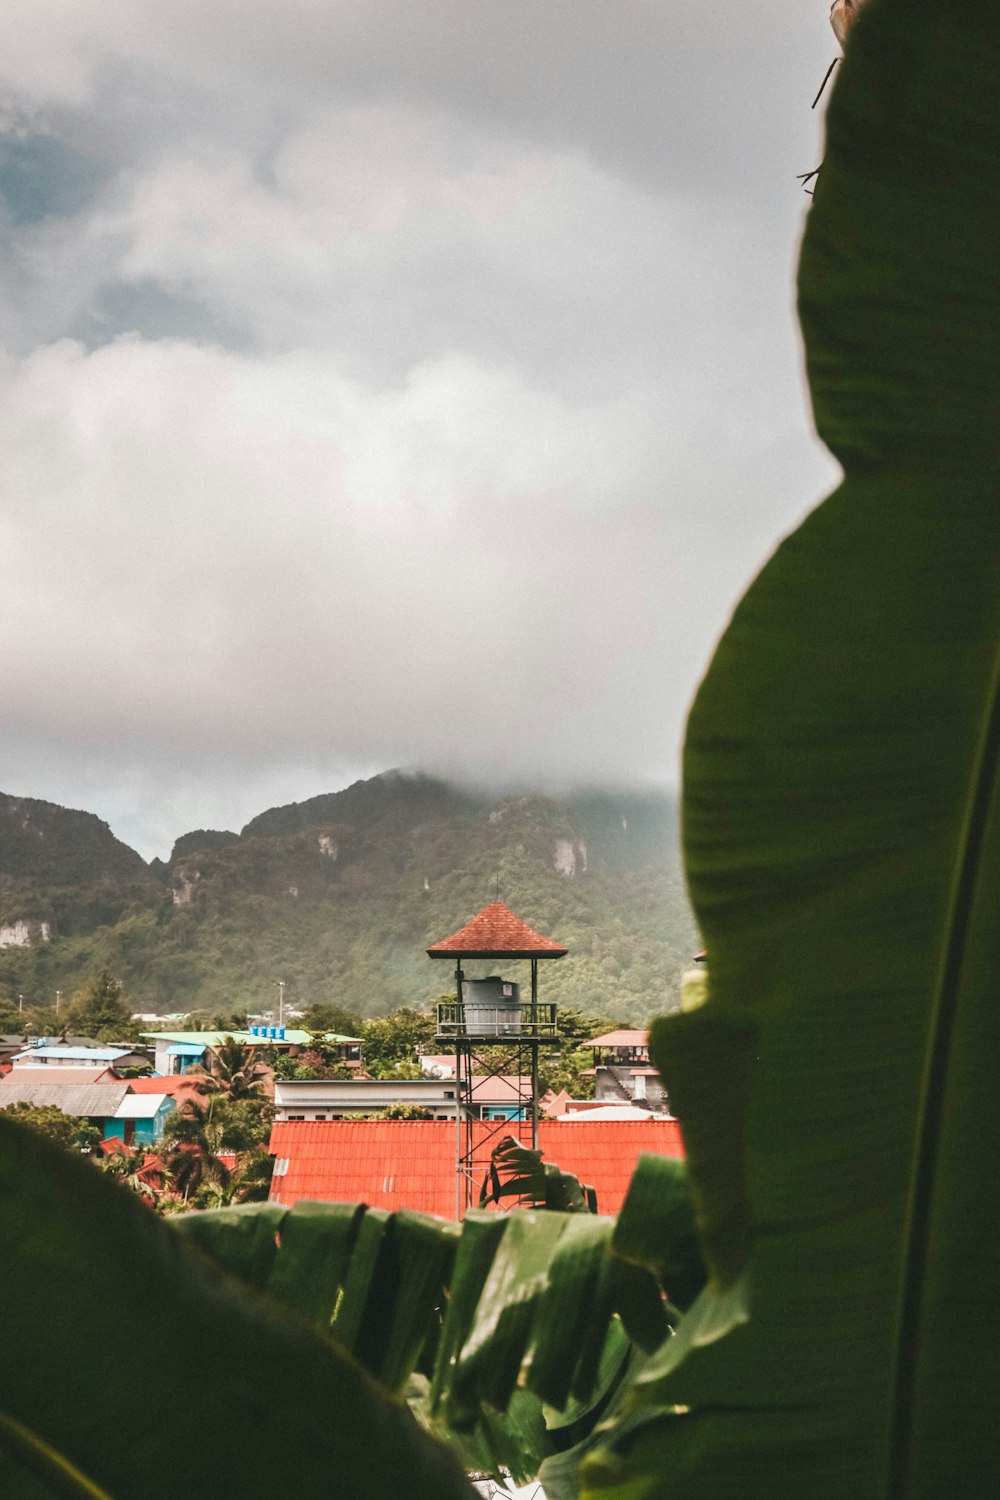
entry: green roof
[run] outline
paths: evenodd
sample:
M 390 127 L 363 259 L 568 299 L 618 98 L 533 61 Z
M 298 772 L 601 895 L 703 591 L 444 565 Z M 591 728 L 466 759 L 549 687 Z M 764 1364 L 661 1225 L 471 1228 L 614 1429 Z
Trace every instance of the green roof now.
M 178 1043 L 188 1042 L 209 1047 L 218 1047 L 228 1038 L 246 1045 L 272 1046 L 277 1045 L 307 1045 L 317 1034 L 322 1041 L 337 1044 L 359 1044 L 361 1039 L 330 1032 L 318 1034 L 303 1030 L 286 1028 L 282 1039 L 253 1035 L 247 1030 L 179 1031 L 140 1032 L 141 1037 Z

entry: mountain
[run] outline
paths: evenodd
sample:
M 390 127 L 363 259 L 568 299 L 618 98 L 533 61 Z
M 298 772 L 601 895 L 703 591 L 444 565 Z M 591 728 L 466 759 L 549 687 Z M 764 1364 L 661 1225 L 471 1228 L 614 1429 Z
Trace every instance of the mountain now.
M 135 1009 L 158 1012 L 271 1008 L 281 979 L 292 1005 L 333 1002 L 366 1016 L 432 1000 L 453 987 L 451 970 L 427 959 L 424 949 L 460 927 L 497 894 L 534 927 L 569 947 L 568 958 L 543 967 L 541 997 L 638 1023 L 676 1003 L 677 981 L 697 942 L 680 875 L 675 805 L 662 794 L 594 794 L 560 799 L 535 795 L 492 797 L 466 791 L 428 777 L 390 772 L 325 796 L 270 809 L 236 832 L 199 829 L 178 839 L 168 863 L 148 866 L 92 815 L 4 797 L 0 825 L 0 890 L 29 925 L 27 939 L 0 949 L 0 993 L 49 1004 L 57 988 L 68 994 L 101 965 L 121 977 Z M 18 816 L 17 808 L 30 810 L 30 828 L 18 828 Z
M 67 937 L 90 932 L 97 926 L 116 922 L 132 903 L 157 903 L 163 897 L 163 886 L 139 855 L 112 835 L 108 825 L 90 813 L 71 810 L 43 801 L 0 794 L 0 947 L 37 943 L 56 933 Z

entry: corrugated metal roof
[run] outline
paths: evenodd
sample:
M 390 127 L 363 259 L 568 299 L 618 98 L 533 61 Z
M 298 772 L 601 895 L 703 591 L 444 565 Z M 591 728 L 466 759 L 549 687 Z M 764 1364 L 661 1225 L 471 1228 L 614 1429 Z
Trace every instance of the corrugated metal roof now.
M 669 1117 L 665 1115 L 652 1116 L 650 1112 L 623 1102 L 599 1104 L 592 1109 L 585 1112 L 577 1111 L 567 1111 L 557 1116 L 557 1120 L 575 1123 L 585 1117 L 590 1121 L 634 1121 L 653 1120 L 658 1123 L 669 1122 Z
M 455 1217 L 456 1131 L 450 1122 L 343 1122 L 276 1122 L 271 1131 L 270 1152 L 279 1160 L 270 1198 L 287 1206 L 304 1199 L 357 1202 L 390 1209 L 413 1209 L 449 1218 Z M 595 1187 L 601 1213 L 618 1212 L 640 1153 L 647 1152 L 679 1158 L 684 1155 L 680 1129 L 675 1120 L 591 1121 L 584 1118 L 570 1122 L 541 1121 L 538 1141 L 546 1159 Z M 481 1139 L 496 1138 L 494 1126 L 475 1125 Z
M 128 1082 L 62 1085 L 54 1075 L 59 1070 L 46 1071 L 44 1079 L 39 1076 L 42 1070 L 13 1070 L 0 1084 L 0 1109 L 14 1103 L 24 1102 L 39 1106 L 56 1106 L 65 1113 L 77 1117 L 114 1118 L 119 1106 L 129 1090 Z
M 30 1057 L 57 1059 L 110 1064 L 122 1057 L 134 1055 L 136 1049 L 119 1047 L 93 1047 L 46 1045 L 32 1047 L 15 1056 L 13 1061 L 17 1062 L 19 1058 Z
M 431 958 L 559 958 L 565 956 L 569 949 L 539 934 L 501 902 L 495 901 L 484 908 L 460 930 L 425 950 Z
M 159 1095 L 146 1093 L 140 1094 L 130 1093 L 122 1100 L 115 1113 L 115 1117 L 121 1119 L 153 1119 L 166 1099 L 173 1103 L 169 1095 L 163 1094 Z
M 22 1063 L 17 1066 L 16 1073 L 17 1078 L 28 1077 L 45 1081 L 57 1080 L 61 1085 L 72 1084 L 91 1084 L 101 1082 L 118 1082 L 111 1068 L 105 1064 L 94 1067 L 54 1066 L 41 1064 Z
M 609 1032 L 581 1044 L 590 1047 L 627 1048 L 644 1048 L 648 1045 L 649 1031 L 621 1029 Z
M 180 1043 L 190 1042 L 216 1048 L 229 1039 L 244 1045 L 267 1047 L 271 1046 L 306 1045 L 314 1034 L 306 1030 L 285 1028 L 284 1039 L 268 1038 L 252 1034 L 247 1030 L 211 1031 L 168 1031 L 144 1032 L 139 1034 L 148 1039 Z M 356 1040 L 337 1037 L 338 1040 Z

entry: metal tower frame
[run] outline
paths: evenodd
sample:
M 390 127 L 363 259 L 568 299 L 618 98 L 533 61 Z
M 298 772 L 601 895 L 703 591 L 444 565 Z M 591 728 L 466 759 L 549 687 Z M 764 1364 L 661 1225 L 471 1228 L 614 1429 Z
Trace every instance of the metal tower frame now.
M 467 1029 L 462 986 L 465 978 L 460 959 L 456 964 L 456 1003 L 438 1003 L 437 1043 L 455 1048 L 457 1089 L 456 1110 L 456 1220 L 478 1201 L 480 1187 L 488 1172 L 492 1152 L 502 1137 L 513 1135 L 525 1145 L 538 1148 L 539 1088 L 539 1049 L 558 1038 L 556 1004 L 538 1002 L 538 958 L 531 957 L 531 1000 L 521 1002 L 517 1025 L 512 1025 L 510 1010 L 495 1008 L 490 1026 L 490 1008 L 478 1001 L 476 1030 Z M 505 1077 L 512 1071 L 518 1079 L 517 1093 L 510 1101 L 516 1108 L 516 1118 L 480 1122 L 472 1116 L 477 1105 L 475 1079 Z

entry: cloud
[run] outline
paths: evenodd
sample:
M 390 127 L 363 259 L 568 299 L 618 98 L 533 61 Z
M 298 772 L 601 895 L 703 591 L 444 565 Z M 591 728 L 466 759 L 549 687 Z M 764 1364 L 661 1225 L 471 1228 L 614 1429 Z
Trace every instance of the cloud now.
M 504 3 L 291 0 L 282 10 L 251 0 L 237 14 L 216 3 L 30 7 L 17 1 L 0 70 L 6 155 L 0 157 L 0 310 L 7 333 L 0 380 L 0 621 L 6 642 L 4 789 L 90 805 L 150 851 L 194 823 L 240 823 L 268 800 L 290 800 L 394 763 L 475 775 L 572 780 L 671 778 L 685 706 L 732 601 L 773 543 L 834 477 L 809 432 L 789 282 L 802 206 L 793 175 L 818 159 L 808 101 L 831 49 L 822 27 L 784 0 L 767 17 L 644 0 Z
M 67 341 L 8 369 L 2 403 L 10 491 L 0 572 L 4 636 L 19 643 L 5 680 L 9 714 L 31 713 L 54 733 L 68 715 L 85 741 L 103 733 L 178 749 L 192 736 L 217 754 L 249 740 L 261 759 L 277 753 L 293 723 L 296 744 L 313 757 L 331 742 L 351 759 L 439 758 L 447 746 L 553 772 L 553 755 L 597 775 L 621 760 L 620 731 L 628 708 L 631 764 L 663 762 L 662 675 L 689 612 L 700 610 L 693 560 L 704 561 L 704 508 L 735 487 L 661 424 L 656 391 L 599 406 L 568 403 L 517 378 L 454 355 L 416 367 L 402 388 L 386 390 L 352 381 L 320 353 L 299 352 L 266 360 L 193 346 L 126 339 L 91 353 Z M 524 724 L 500 753 L 484 749 L 493 722 Z M 549 750 L 540 754 L 528 722 L 542 727 Z M 673 494 L 673 517 L 665 524 L 663 488 Z

